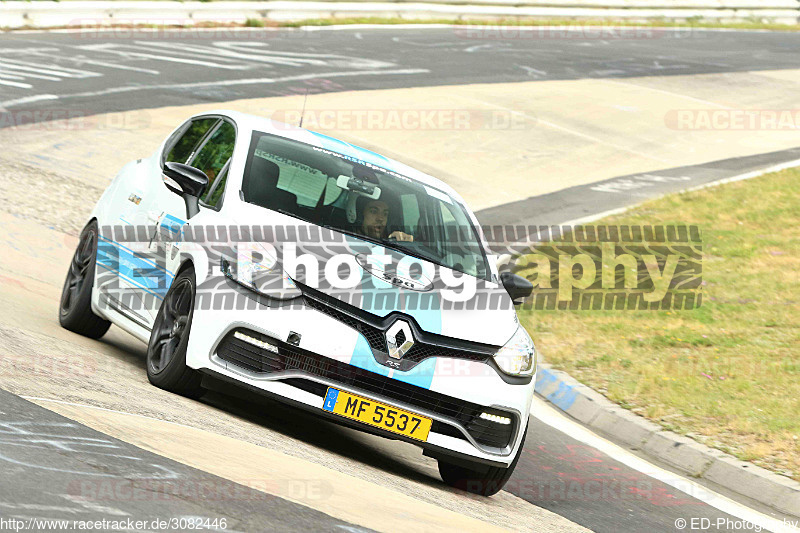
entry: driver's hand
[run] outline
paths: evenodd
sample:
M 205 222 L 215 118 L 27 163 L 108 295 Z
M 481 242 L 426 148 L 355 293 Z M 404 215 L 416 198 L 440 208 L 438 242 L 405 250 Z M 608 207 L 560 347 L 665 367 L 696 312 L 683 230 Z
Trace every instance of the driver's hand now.
M 399 231 L 394 231 L 387 237 L 390 239 L 395 239 L 399 241 L 413 242 L 414 238 L 413 236 L 403 232 Z

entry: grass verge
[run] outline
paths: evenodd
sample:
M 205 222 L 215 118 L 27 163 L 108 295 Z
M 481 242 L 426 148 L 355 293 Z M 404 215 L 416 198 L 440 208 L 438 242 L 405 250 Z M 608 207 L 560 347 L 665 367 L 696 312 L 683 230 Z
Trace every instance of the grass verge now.
M 703 306 L 687 311 L 521 311 L 521 318 L 547 362 L 562 369 L 615 402 L 671 430 L 800 481 L 800 245 L 800 170 L 792 169 L 754 179 L 666 197 L 646 203 L 623 214 L 602 220 L 603 224 L 698 224 L 703 232 Z

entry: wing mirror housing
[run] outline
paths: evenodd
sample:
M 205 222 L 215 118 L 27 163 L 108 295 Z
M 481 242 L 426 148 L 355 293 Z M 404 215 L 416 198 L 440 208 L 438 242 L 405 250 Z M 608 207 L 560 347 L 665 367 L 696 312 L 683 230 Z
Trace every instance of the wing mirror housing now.
M 500 279 L 504 287 L 511 297 L 515 305 L 520 305 L 523 299 L 531 295 L 533 290 L 533 286 L 532 283 L 523 277 L 509 272 L 504 272 L 500 274 Z
M 165 181 L 165 185 L 173 192 L 183 197 L 186 206 L 187 218 L 191 218 L 199 212 L 199 200 L 208 185 L 208 178 L 204 172 L 188 165 L 174 162 L 166 162 L 162 173 L 181 188 L 177 188 L 169 182 Z

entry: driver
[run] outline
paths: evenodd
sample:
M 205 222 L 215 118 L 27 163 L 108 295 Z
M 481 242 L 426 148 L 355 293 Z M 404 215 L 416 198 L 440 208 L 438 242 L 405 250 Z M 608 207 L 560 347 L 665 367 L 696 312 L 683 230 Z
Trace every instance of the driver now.
M 399 241 L 403 241 L 410 242 L 414 240 L 413 236 L 401 231 L 395 231 L 387 235 L 387 224 L 390 212 L 389 206 L 385 201 L 379 200 L 369 200 L 365 205 L 363 211 L 362 225 L 360 229 L 363 234 L 369 237 L 377 239 L 395 239 Z

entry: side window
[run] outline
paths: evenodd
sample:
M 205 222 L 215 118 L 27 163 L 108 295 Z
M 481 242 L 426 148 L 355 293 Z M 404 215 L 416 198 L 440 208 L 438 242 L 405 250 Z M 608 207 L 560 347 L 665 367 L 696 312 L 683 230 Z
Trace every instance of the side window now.
M 456 226 L 456 220 L 454 216 L 449 207 L 445 206 L 445 204 L 440 202 L 439 205 L 440 205 L 442 217 L 445 225 L 450 226 Z
M 187 163 L 197 147 L 209 130 L 220 120 L 216 118 L 201 118 L 193 121 L 172 147 L 164 161 L 169 162 Z
M 455 245 L 463 241 L 464 237 L 462 234 L 464 228 L 460 226 L 452 210 L 452 206 L 446 204 L 442 202 L 437 202 L 439 205 L 443 224 L 444 236 L 444 241 Z
M 478 263 L 476 259 L 481 257 L 481 252 L 472 245 L 474 241 L 468 220 L 462 210 L 450 203 L 446 204 L 440 201 L 439 203 L 442 220 L 444 224 L 444 251 L 450 263 L 459 265 L 458 270 L 473 275 L 479 275 Z M 485 264 L 481 263 L 481 267 L 485 269 Z
M 224 186 L 227 176 L 227 164 L 233 153 L 236 135 L 234 126 L 227 122 L 222 122 L 196 154 L 190 165 L 204 172 L 209 177 L 209 183 L 201 200 L 207 205 L 216 207 L 224 192 Z

